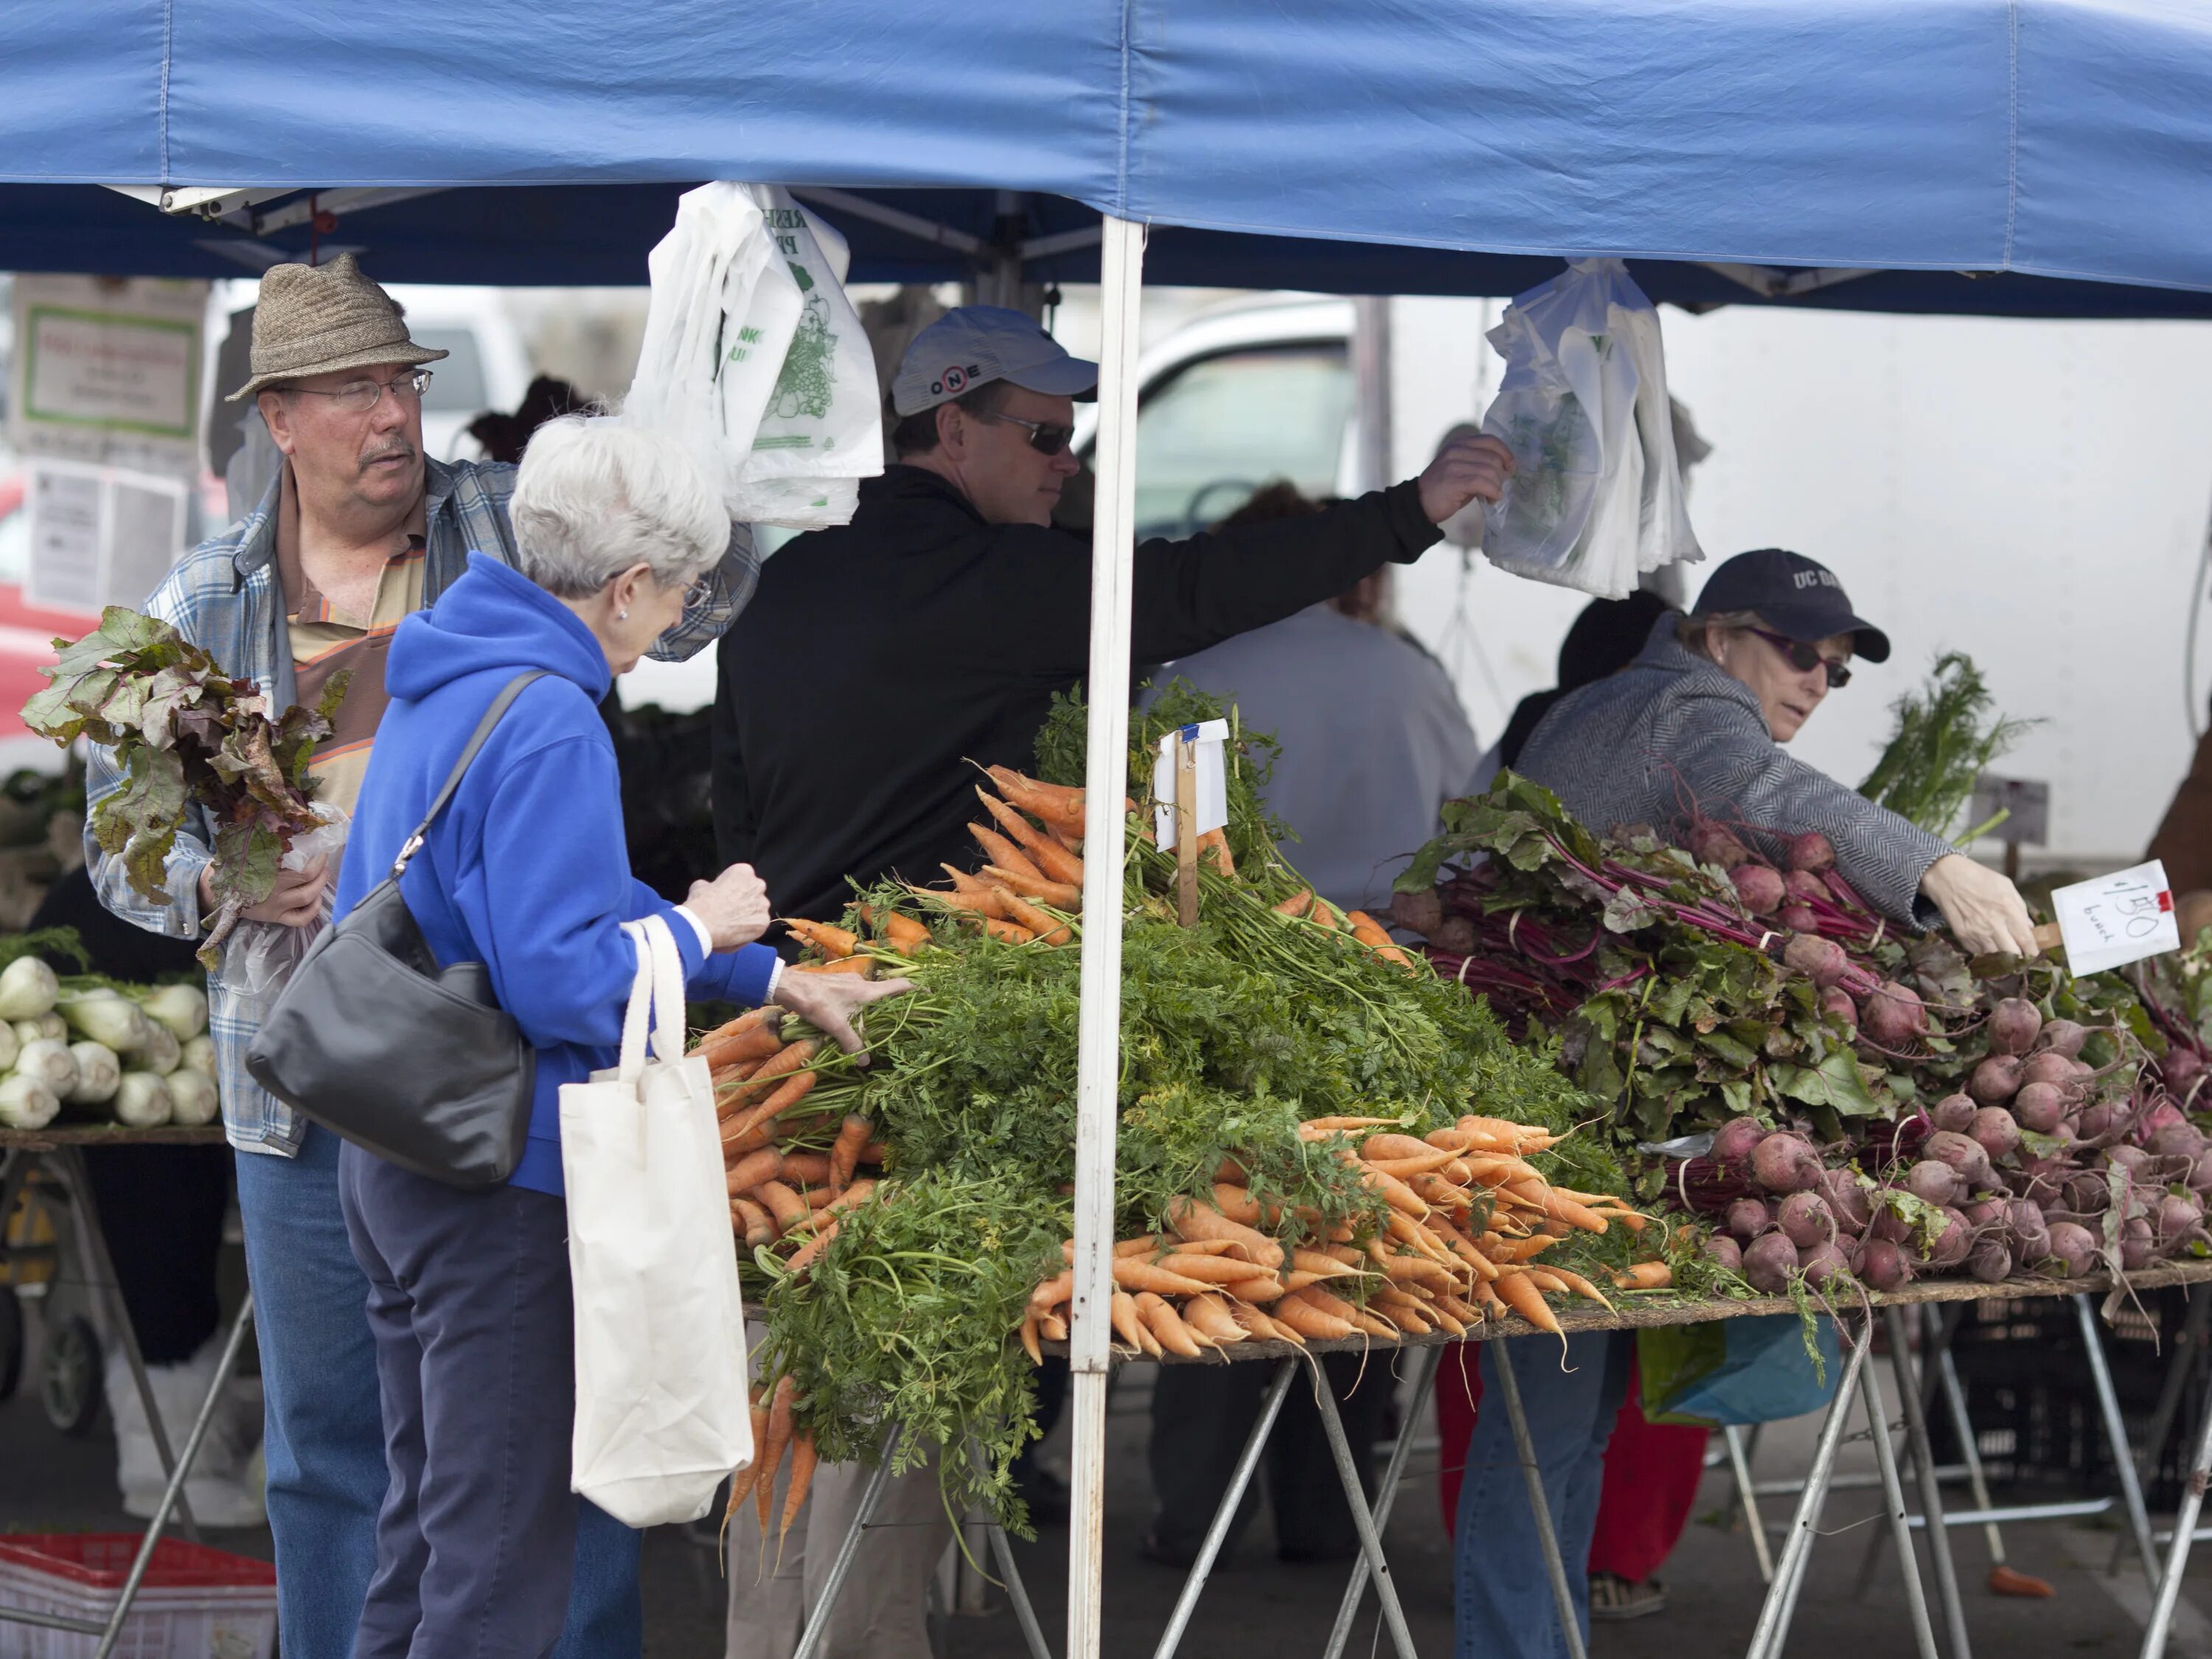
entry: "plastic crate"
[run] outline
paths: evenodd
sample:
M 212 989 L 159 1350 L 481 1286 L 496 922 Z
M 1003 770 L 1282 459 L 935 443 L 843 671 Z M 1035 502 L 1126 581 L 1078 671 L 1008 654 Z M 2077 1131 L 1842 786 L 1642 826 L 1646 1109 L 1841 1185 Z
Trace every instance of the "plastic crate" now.
M 116 1659 L 271 1659 L 276 1636 L 276 1574 L 272 1564 L 167 1537 L 159 1542 L 113 1651 Z M 108 1533 L 0 1534 L 0 1610 L 27 1611 L 102 1623 L 110 1616 L 143 1540 L 139 1534 Z M 0 1650 L 14 1659 L 89 1659 L 99 1647 L 96 1636 L 0 1620 Z

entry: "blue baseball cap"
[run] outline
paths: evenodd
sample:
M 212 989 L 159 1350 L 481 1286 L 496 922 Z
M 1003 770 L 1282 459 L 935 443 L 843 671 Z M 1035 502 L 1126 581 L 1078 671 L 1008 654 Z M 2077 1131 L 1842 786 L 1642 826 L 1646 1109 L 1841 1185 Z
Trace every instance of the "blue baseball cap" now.
M 1799 643 L 1812 644 L 1836 635 L 1852 635 L 1854 653 L 1873 664 L 1887 661 L 1892 644 L 1885 632 L 1856 615 L 1839 580 L 1827 568 L 1799 553 L 1772 548 L 1741 553 L 1721 564 L 1709 578 L 1695 607 L 1699 617 L 1741 611 L 1755 611 L 1770 629 Z

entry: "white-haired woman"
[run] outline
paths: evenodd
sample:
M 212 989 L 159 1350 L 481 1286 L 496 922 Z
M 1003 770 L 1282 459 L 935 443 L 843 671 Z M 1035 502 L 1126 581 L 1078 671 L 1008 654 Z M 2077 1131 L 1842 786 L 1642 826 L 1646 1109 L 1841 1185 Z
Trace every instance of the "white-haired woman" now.
M 637 958 L 620 924 L 658 914 L 671 923 L 696 996 L 750 1004 L 774 1000 L 859 1047 L 849 1018 L 861 1004 L 902 988 L 839 976 L 781 975 L 774 952 L 756 943 L 771 916 L 763 883 L 743 865 L 694 884 L 680 907 L 633 880 L 627 866 L 615 755 L 597 708 L 611 683 L 684 614 L 688 592 L 723 556 L 730 527 L 714 483 L 678 442 L 607 420 L 569 417 L 539 428 L 522 463 L 511 507 L 520 568 L 479 554 L 432 609 L 399 624 L 385 672 L 391 697 L 364 779 L 336 902 L 343 915 L 389 868 L 493 699 L 521 672 L 539 671 L 491 734 L 403 878 L 407 904 L 440 962 L 483 961 L 498 998 L 537 1051 L 528 1148 L 507 1186 L 465 1191 L 412 1174 L 349 1145 L 341 1157 L 340 1191 L 353 1248 L 370 1280 L 391 1483 L 379 1523 L 378 1561 L 354 1656 L 544 1655 L 562 1634 L 579 1502 L 568 1491 L 574 1355 L 557 1101 L 560 1085 L 613 1064 Z

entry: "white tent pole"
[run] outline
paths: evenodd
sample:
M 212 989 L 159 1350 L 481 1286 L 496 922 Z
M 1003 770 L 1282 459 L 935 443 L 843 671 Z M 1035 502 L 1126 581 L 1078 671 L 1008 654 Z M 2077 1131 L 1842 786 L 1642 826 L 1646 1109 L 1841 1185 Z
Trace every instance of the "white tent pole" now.
M 1088 702 L 1087 799 L 1079 1026 L 1073 1320 L 1071 1329 L 1073 1449 L 1066 1659 L 1098 1659 L 1103 1581 L 1103 1473 L 1118 1097 L 1123 883 L 1131 656 L 1138 328 L 1146 229 L 1139 224 L 1108 216 L 1102 246 L 1103 345 L 1100 354 Z

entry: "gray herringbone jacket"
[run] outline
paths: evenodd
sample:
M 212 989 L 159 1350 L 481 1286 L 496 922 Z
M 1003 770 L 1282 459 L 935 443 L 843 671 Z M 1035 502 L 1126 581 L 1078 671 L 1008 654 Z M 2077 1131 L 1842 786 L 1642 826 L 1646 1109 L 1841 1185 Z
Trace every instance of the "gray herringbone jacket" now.
M 1685 648 L 1675 637 L 1676 617 L 1661 617 L 1634 663 L 1610 678 L 1578 689 L 1557 703 L 1527 741 L 1516 769 L 1553 791 L 1572 815 L 1601 835 L 1617 824 L 1647 823 L 1666 832 L 1678 827 L 1692 804 L 1735 829 L 1751 828 L 1761 851 L 1779 858 L 1778 837 L 1817 830 L 1832 839 L 1842 875 L 1869 905 L 1891 920 L 1923 928 L 1941 918 L 1917 890 L 1922 876 L 1937 859 L 1954 850 L 1945 842 L 1790 756 L 1771 738 L 1756 695 L 1712 663 Z

